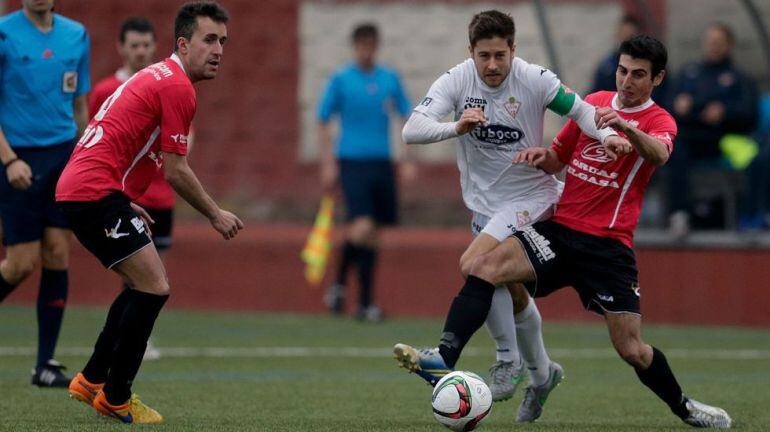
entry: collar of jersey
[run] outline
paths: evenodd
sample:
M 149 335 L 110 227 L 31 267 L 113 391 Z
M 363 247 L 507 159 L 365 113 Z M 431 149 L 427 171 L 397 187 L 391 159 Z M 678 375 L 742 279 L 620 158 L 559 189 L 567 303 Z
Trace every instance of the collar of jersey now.
M 647 101 L 641 105 L 629 108 L 620 108 L 618 100 L 618 94 L 616 93 L 613 98 L 612 103 L 612 107 L 614 110 L 626 113 L 634 113 L 642 111 L 652 106 L 655 102 L 651 98 Z
M 186 72 L 181 60 L 176 53 L 172 53 L 172 54 L 170 57 L 170 59 L 176 63 L 182 70 L 186 75 Z

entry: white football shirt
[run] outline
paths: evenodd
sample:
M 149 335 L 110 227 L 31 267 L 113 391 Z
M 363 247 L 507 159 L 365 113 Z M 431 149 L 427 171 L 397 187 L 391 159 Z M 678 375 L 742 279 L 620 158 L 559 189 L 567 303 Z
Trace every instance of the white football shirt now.
M 472 59 L 468 59 L 447 72 L 434 82 L 426 96 L 414 110 L 436 121 L 441 121 L 451 112 L 455 113 L 454 120 L 459 119 L 464 109 L 477 107 L 482 109 L 488 121 L 487 126 L 479 126 L 469 133 L 458 137 L 457 162 L 461 177 L 461 187 L 465 205 L 471 210 L 491 217 L 513 203 L 526 200 L 556 202 L 560 193 L 559 181 L 552 175 L 547 174 L 541 170 L 520 164 L 512 164 L 513 155 L 526 148 L 541 146 L 543 141 L 544 117 L 546 108 L 555 98 L 561 86 L 560 80 L 550 70 L 515 57 L 509 74 L 505 81 L 496 88 L 488 87 L 479 77 Z

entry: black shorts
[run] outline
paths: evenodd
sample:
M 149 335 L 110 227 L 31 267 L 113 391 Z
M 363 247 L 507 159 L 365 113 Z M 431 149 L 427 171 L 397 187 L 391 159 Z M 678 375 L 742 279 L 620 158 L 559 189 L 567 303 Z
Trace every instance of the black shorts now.
M 166 250 L 171 247 L 172 243 L 173 215 L 173 209 L 160 209 L 144 207 L 144 208 L 155 222 L 151 226 L 152 241 L 159 252 Z
M 90 252 L 108 269 L 112 267 L 151 244 L 145 225 L 139 216 L 130 206 L 130 199 L 117 191 L 97 201 L 71 201 L 59 202 L 69 221 L 71 228 L 80 242 Z
M 6 169 L 0 164 L 0 219 L 2 223 L 3 239 L 3 245 L 11 245 L 42 240 L 44 229 L 49 227 L 60 228 L 68 228 L 67 220 L 60 208 L 55 201 L 55 188 L 61 173 L 71 154 L 74 146 L 74 141 L 46 147 L 14 148 L 15 153 L 30 166 L 34 180 L 30 188 L 22 191 L 12 187 L 8 181 Z
M 578 293 L 585 308 L 602 315 L 606 312 L 624 312 L 640 314 L 640 295 L 634 251 L 616 239 L 600 237 L 576 231 L 558 223 L 548 220 L 538 222 L 513 234 L 522 244 L 536 275 L 536 281 L 527 285 L 527 289 L 533 297 L 543 297 L 565 286 L 572 286 Z
M 372 217 L 378 225 L 392 225 L 397 223 L 397 193 L 393 163 L 389 160 L 350 160 L 340 159 L 339 163 L 340 181 L 347 209 L 347 220 L 352 220 L 361 217 Z

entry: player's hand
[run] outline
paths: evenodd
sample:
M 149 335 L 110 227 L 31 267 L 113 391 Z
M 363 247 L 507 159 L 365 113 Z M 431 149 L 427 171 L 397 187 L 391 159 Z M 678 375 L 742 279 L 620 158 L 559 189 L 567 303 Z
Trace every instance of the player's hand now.
M 142 207 L 132 202 L 130 205 L 133 210 L 138 214 L 143 221 L 148 235 L 152 236 L 150 225 L 155 223 L 155 222 L 146 210 Z
M 460 118 L 455 125 L 455 129 L 458 135 L 463 135 L 470 132 L 479 125 L 486 125 L 487 121 L 481 108 L 467 108 L 462 113 Z
M 630 126 L 615 110 L 610 107 L 598 107 L 595 112 L 595 124 L 598 129 L 602 129 L 610 127 L 617 131 L 626 132 Z
M 323 161 L 320 166 L 320 178 L 322 189 L 324 194 L 331 194 L 337 184 L 339 176 L 339 168 L 337 162 L 332 159 L 331 160 Z
M 12 187 L 19 190 L 27 190 L 32 186 L 33 178 L 32 172 L 30 167 L 24 160 L 18 159 L 10 164 L 6 169 L 7 178 Z
M 234 238 L 240 230 L 244 228 L 242 221 L 232 213 L 221 209 L 219 209 L 217 216 L 209 221 L 215 230 L 222 234 L 223 238 L 227 240 Z
M 543 162 L 545 162 L 547 154 L 548 149 L 541 147 L 532 147 L 521 151 L 515 155 L 512 161 L 513 164 L 526 164 L 531 167 L 539 168 Z
M 633 146 L 626 139 L 616 135 L 613 135 L 606 138 L 603 144 L 607 153 L 613 161 L 617 160 L 619 156 L 623 156 L 629 154 L 633 151 Z

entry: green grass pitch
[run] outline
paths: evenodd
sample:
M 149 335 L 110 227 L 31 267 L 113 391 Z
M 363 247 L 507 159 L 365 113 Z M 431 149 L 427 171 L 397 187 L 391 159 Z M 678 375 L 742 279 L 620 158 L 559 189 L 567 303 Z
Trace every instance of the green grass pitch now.
M 164 431 L 444 431 L 434 419 L 430 407 L 430 388 L 417 378 L 397 368 L 389 350 L 399 340 L 416 345 L 434 345 L 441 330 L 441 320 L 394 318 L 380 324 L 366 324 L 346 319 L 280 314 L 164 311 L 156 325 L 155 339 L 164 357 L 158 361 L 144 362 L 133 390 L 165 416 L 166 424 L 140 429 Z M 515 424 L 515 412 L 523 393 L 519 389 L 512 400 L 496 404 L 479 431 L 636 431 L 689 430 L 654 395 L 639 383 L 633 371 L 611 352 L 605 327 L 598 321 L 594 324 L 568 324 L 545 323 L 545 340 L 552 358 L 563 365 L 567 376 L 560 387 L 552 393 L 540 422 L 529 425 Z M 770 330 L 649 326 L 644 337 L 665 352 L 686 393 L 696 399 L 726 408 L 733 418 L 736 431 L 770 431 Z M 64 390 L 37 389 L 29 384 L 29 371 L 34 360 L 37 333 L 33 307 L 3 306 L 0 317 L 0 431 L 80 431 L 127 430 L 127 426 L 100 419 L 87 407 L 68 398 Z M 57 357 L 72 373 L 82 367 L 106 315 L 106 309 L 74 307 L 67 310 Z M 494 359 L 493 344 L 484 329 L 473 338 L 458 367 L 488 376 L 486 371 Z

